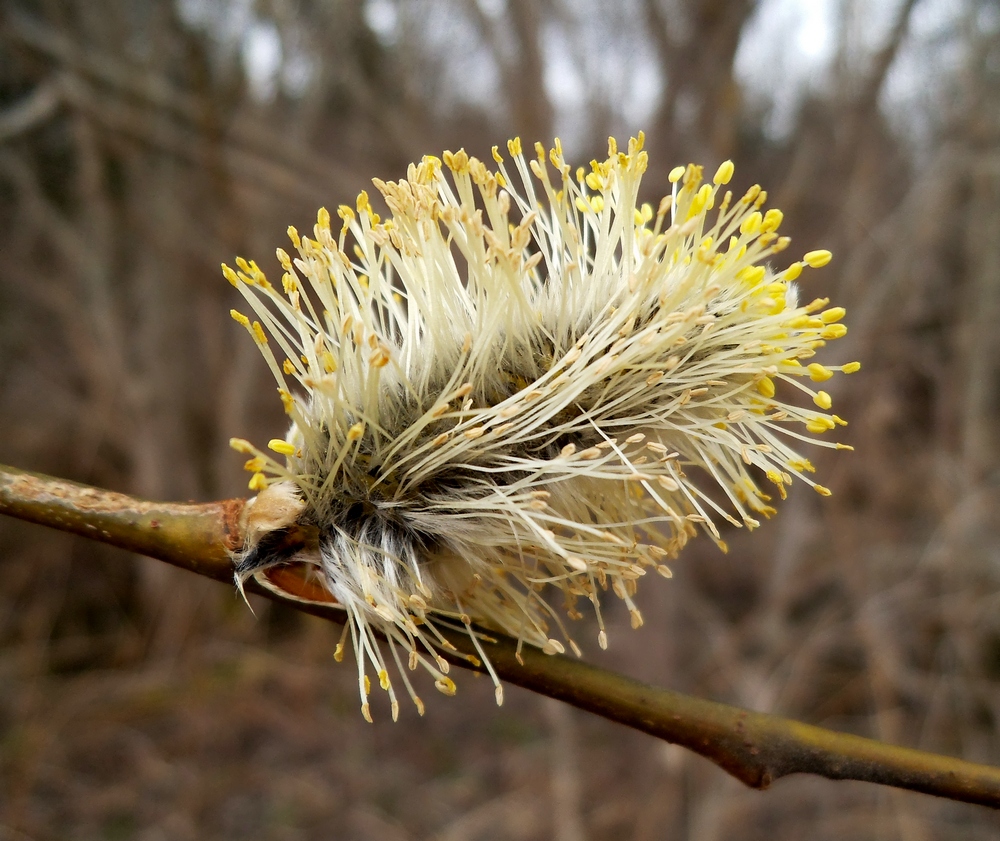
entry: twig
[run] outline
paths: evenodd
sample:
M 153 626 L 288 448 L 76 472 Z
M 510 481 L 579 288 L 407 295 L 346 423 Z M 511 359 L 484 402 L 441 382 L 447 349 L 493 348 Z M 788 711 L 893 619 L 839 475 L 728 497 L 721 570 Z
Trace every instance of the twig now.
M 492 641 L 482 643 L 501 679 L 680 745 L 707 758 L 749 786 L 763 790 L 779 777 L 801 773 L 878 783 L 1000 809 L 1000 769 L 837 732 L 772 715 L 755 712 L 654 687 L 565 656 L 547 654 L 525 645 L 518 662 L 515 641 L 494 633 Z M 240 545 L 239 520 L 244 500 L 197 504 L 151 503 L 123 495 L 0 465 L 0 512 L 151 556 L 220 581 L 233 581 L 228 551 Z M 297 566 L 279 567 L 271 579 L 287 596 L 249 583 L 256 593 L 341 624 L 346 618 L 327 593 Z M 449 657 L 457 665 L 474 669 L 474 649 L 462 633 L 442 631 L 459 652 Z

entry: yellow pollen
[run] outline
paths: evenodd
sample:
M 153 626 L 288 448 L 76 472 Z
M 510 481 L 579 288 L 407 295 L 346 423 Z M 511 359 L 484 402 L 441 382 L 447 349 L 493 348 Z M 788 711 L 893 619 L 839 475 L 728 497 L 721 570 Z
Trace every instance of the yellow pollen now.
M 759 211 L 755 211 L 750 214 L 741 222 L 740 229 L 741 233 L 748 236 L 753 236 L 759 232 L 763 217 Z
M 770 233 L 776 231 L 783 220 L 783 213 L 778 209 L 769 209 L 766 213 L 761 224 L 761 233 Z
M 231 317 L 240 324 L 244 327 L 250 329 L 250 323 L 249 318 L 233 308 L 230 312 Z
M 737 274 L 740 279 L 744 281 L 750 286 L 755 286 L 763 280 L 766 274 L 766 270 L 764 266 L 748 266 Z
M 769 399 L 774 397 L 775 393 L 775 385 L 773 381 L 770 377 L 765 377 L 758 381 L 756 386 L 759 393 Z
M 783 279 L 787 281 L 794 281 L 802 274 L 803 264 L 799 262 L 794 262 L 782 274 Z
M 259 472 L 253 474 L 248 484 L 249 491 L 260 492 L 266 489 L 268 485 L 267 480 L 263 473 Z
M 842 307 L 833 307 L 826 310 L 820 314 L 821 320 L 826 324 L 831 324 L 840 321 L 846 314 L 846 309 Z
M 818 391 L 812 401 L 820 408 L 828 411 L 832 405 L 832 398 L 826 391 Z
M 817 250 L 806 253 L 803 257 L 803 261 L 809 266 L 813 268 L 818 268 L 826 265 L 832 260 L 832 253 L 827 250 Z
M 718 168 L 713 178 L 714 185 L 725 185 L 729 183 L 735 171 L 735 166 L 731 160 L 725 160 Z
M 835 427 L 834 422 L 827 418 L 818 416 L 806 423 L 806 428 L 810 433 L 817 434 L 821 434 Z
M 812 363 L 806 367 L 813 382 L 822 382 L 830 379 L 833 375 L 833 371 L 818 363 Z
M 828 326 L 820 333 L 823 339 L 832 340 L 841 338 L 847 334 L 848 330 L 847 326 L 841 323 L 836 323 Z

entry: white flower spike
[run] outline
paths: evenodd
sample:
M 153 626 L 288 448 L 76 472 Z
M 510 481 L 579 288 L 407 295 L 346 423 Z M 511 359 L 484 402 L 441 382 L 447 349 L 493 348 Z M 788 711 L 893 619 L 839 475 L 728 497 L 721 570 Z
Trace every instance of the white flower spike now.
M 809 385 L 861 366 L 805 364 L 826 341 L 844 336 L 843 311 L 822 299 L 799 307 L 793 282 L 805 268 L 824 266 L 831 253 L 814 250 L 778 273 L 766 263 L 790 243 L 778 234 L 781 211 L 760 212 L 767 194 L 756 185 L 738 200 L 722 190 L 734 172 L 727 160 L 707 184 L 698 165 L 672 170 L 673 193 L 654 208 L 635 203 L 647 160 L 641 133 L 622 154 L 612 138 L 607 159 L 573 173 L 558 143 L 526 160 L 518 138 L 507 143 L 511 164 L 494 148 L 497 171 L 462 151 L 422 159 L 399 183 L 374 181 L 392 215 L 381 221 L 362 192 L 354 209 L 340 206 L 341 229 L 332 232 L 330 213 L 321 208 L 312 240 L 288 229 L 297 258 L 279 249 L 283 295 L 254 263 L 240 259 L 223 273 L 242 292 L 258 320 L 233 312 L 261 348 L 292 424 L 285 440 L 271 440 L 268 454 L 237 438 L 232 446 L 252 457 L 246 546 L 236 559 L 238 582 L 288 560 L 311 563 L 349 616 L 346 628 L 356 653 L 363 713 L 370 721 L 368 664 L 398 711 L 395 689 L 376 636 L 384 636 L 406 692 L 423 709 L 406 673 L 421 664 L 441 692 L 454 694 L 439 627 L 465 629 L 489 669 L 474 625 L 503 632 L 547 652 L 578 651 L 554 603 L 576 620 L 580 598 L 596 611 L 601 647 L 607 644 L 599 601 L 608 588 L 628 605 L 635 628 L 643 621 L 633 601 L 638 579 L 653 569 L 670 578 L 666 564 L 700 528 L 725 549 L 715 520 L 752 528 L 774 511 L 759 484 L 766 477 L 782 498 L 794 475 L 827 496 L 830 492 L 807 477 L 813 466 L 794 449 L 801 441 L 839 449 L 845 446 L 813 438 L 845 422 L 830 412 L 831 396 Z M 302 525 L 318 536 L 318 548 L 303 549 L 286 535 Z M 812 399 L 806 407 L 791 402 L 798 390 Z

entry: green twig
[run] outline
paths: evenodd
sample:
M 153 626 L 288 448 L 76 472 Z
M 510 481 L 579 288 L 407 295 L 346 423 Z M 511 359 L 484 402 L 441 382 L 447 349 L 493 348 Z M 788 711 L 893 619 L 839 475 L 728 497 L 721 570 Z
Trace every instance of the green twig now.
M 492 642 L 482 642 L 501 679 L 683 746 L 712 761 L 749 786 L 764 789 L 778 778 L 798 772 L 879 783 L 1000 809 L 1000 769 L 884 743 L 660 689 L 565 656 L 545 654 L 525 645 L 518 660 L 515 641 L 494 633 Z M 0 512 L 67 531 L 150 556 L 215 579 L 232 582 L 232 569 L 228 551 L 240 545 L 239 520 L 244 500 L 199 504 L 150 503 L 123 495 L 0 465 Z M 332 603 L 316 603 L 329 598 L 295 567 L 280 569 L 275 582 L 288 596 L 252 585 L 257 593 L 342 624 L 345 614 Z M 450 657 L 455 664 L 474 669 L 474 651 L 468 638 L 454 631 L 447 636 L 459 653 Z

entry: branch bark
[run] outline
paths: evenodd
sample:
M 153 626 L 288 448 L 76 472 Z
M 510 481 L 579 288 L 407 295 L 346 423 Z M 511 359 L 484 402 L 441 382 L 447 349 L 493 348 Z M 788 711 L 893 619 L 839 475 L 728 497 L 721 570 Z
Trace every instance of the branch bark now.
M 783 776 L 800 773 L 877 783 L 1000 809 L 1000 769 L 864 738 L 657 688 L 565 656 L 545 654 L 526 645 L 517 661 L 515 640 L 496 634 L 482 643 L 498 675 L 505 680 L 687 748 L 713 762 L 749 786 L 763 790 Z M 233 573 L 228 551 L 240 546 L 239 518 L 245 501 L 239 499 L 203 504 L 152 503 L 128 496 L 0 465 L 0 512 L 140 553 L 218 580 L 231 582 Z M 343 624 L 346 617 L 329 595 L 293 564 L 273 571 L 272 581 L 286 596 L 248 581 L 248 589 L 312 614 Z M 442 631 L 459 652 L 446 656 L 458 666 L 476 669 L 475 651 L 465 634 Z

